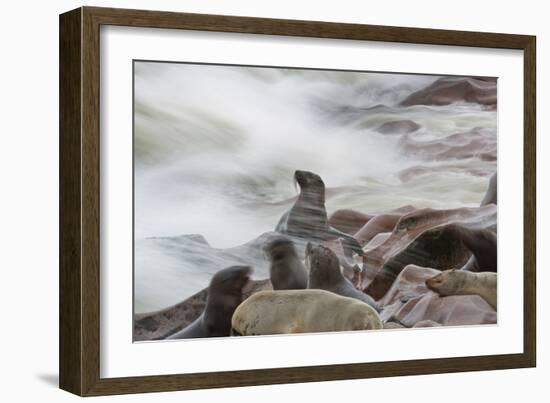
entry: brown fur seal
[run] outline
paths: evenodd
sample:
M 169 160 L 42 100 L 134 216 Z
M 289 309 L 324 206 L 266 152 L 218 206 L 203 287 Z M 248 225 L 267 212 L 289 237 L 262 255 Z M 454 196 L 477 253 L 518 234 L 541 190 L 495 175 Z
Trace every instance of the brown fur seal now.
M 437 293 L 442 296 L 459 295 L 478 295 L 484 299 L 496 310 L 497 308 L 497 274 L 492 272 L 485 272 L 475 273 L 462 270 L 451 269 L 443 272 L 427 280 L 426 281 L 426 286 Z
M 368 305 L 353 298 L 343 297 L 324 290 L 280 290 L 278 291 L 262 291 L 253 295 L 246 300 L 236 309 L 232 319 L 232 332 L 243 336 L 316 332 L 363 330 L 383 329 L 382 322 L 376 311 Z
M 468 271 L 479 272 L 489 271 L 493 272 L 497 272 L 498 263 L 497 246 L 497 237 L 496 233 L 488 229 L 471 229 L 464 226 L 457 225 L 453 225 L 449 228 L 458 235 L 464 245 L 472 252 L 472 256 L 465 265 L 464 269 Z
M 292 208 L 282 216 L 276 227 L 276 231 L 285 234 L 306 240 L 319 242 L 341 238 L 346 248 L 349 257 L 352 251 L 361 256 L 363 255 L 362 249 L 357 240 L 350 235 L 333 228 L 329 226 L 325 204 L 325 186 L 323 181 L 319 175 L 311 172 L 297 170 L 294 175 L 294 180 L 300 187 L 300 193 Z
M 363 301 L 378 310 L 376 303 L 370 296 L 355 288 L 351 282 L 343 276 L 340 267 L 340 263 L 336 255 L 332 250 L 321 245 L 314 246 L 308 242 L 306 249 L 306 264 L 309 268 L 309 272 L 308 289 L 323 289 L 340 295 L 357 299 Z
M 233 266 L 221 270 L 213 276 L 208 289 L 208 295 L 205 308 L 201 315 L 193 322 L 181 330 L 167 337 L 167 339 L 199 338 L 203 337 L 222 337 L 230 335 L 231 325 L 231 318 L 235 309 L 242 302 L 243 296 L 243 289 L 250 279 L 252 268 L 248 266 Z
M 293 242 L 289 238 L 282 236 L 277 236 L 265 245 L 264 250 L 271 263 L 270 268 L 270 279 L 274 290 L 303 289 L 307 288 L 307 273 L 305 268 L 298 256 Z

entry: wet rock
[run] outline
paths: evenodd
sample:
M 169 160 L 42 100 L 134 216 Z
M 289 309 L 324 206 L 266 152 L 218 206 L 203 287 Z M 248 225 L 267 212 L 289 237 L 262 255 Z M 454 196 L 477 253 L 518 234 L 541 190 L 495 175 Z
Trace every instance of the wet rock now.
M 207 289 L 204 289 L 190 297 L 184 301 L 171 307 L 151 313 L 141 314 L 135 315 L 134 328 L 133 336 L 135 341 L 161 339 L 181 329 L 189 324 L 199 317 L 205 306 L 207 297 Z
M 334 228 L 351 235 L 355 234 L 358 230 L 372 218 L 372 216 L 355 210 L 347 209 L 340 209 L 331 214 L 329 218 L 329 225 Z
M 427 289 L 425 281 L 440 272 L 431 268 L 409 265 L 400 274 L 388 293 L 378 304 L 382 307 L 381 318 L 385 320 L 391 318 L 407 327 L 445 326 L 462 325 L 491 324 L 496 323 L 497 317 L 495 310 L 484 300 L 477 295 L 469 295 L 442 297 Z
M 142 252 L 136 256 L 135 287 L 141 298 L 141 303 L 136 308 L 136 312 L 144 312 L 171 306 L 181 301 L 180 296 L 190 296 L 207 287 L 213 275 L 223 268 L 235 265 L 244 265 L 254 267 L 254 279 L 269 278 L 269 262 L 265 257 L 262 247 L 277 233 L 265 233 L 245 244 L 229 248 L 217 248 L 210 246 L 202 236 L 187 235 L 141 239 L 136 247 Z M 151 281 L 155 281 L 155 293 L 142 292 L 142 290 L 149 290 Z
M 425 105 L 446 105 L 457 102 L 477 103 L 483 105 L 495 107 L 497 103 L 497 88 L 496 81 L 490 80 L 482 80 L 478 78 L 470 78 L 446 77 L 437 80 L 429 86 L 410 95 L 399 104 L 402 106 Z
M 406 265 L 412 264 L 443 270 L 462 267 L 468 261 L 473 251 L 469 248 L 474 247 L 482 260 L 486 261 L 486 265 L 496 264 L 496 205 L 489 205 L 484 207 L 472 208 L 463 208 L 447 210 L 421 209 L 401 217 L 390 236 L 379 246 L 370 250 L 364 257 L 361 285 L 365 292 L 377 300 L 381 299 L 391 287 L 396 278 Z M 475 245 L 480 240 L 485 241 L 481 247 Z M 491 241 L 494 241 L 494 252 L 491 248 Z M 484 271 L 491 271 L 487 267 Z
M 364 250 L 365 252 L 369 252 L 370 250 L 374 249 L 379 246 L 383 243 L 391 236 L 391 232 L 384 232 L 378 234 L 374 237 L 364 246 Z
M 439 327 L 443 326 L 439 323 L 431 320 L 421 320 L 414 325 L 413 328 L 432 327 Z
M 384 123 L 377 128 L 376 131 L 382 134 L 393 135 L 406 134 L 414 132 L 418 130 L 421 126 L 415 122 L 411 120 L 394 120 L 396 121 L 391 121 Z
M 208 293 L 207 287 L 183 301 L 173 306 L 154 312 L 135 315 L 134 330 L 134 341 L 156 340 L 163 339 L 188 325 L 198 318 L 204 309 Z M 250 282 L 243 291 L 244 296 L 243 300 L 247 298 L 254 293 L 263 290 L 268 290 L 272 289 L 269 279 L 264 280 L 255 280 Z
M 363 246 L 370 242 L 377 234 L 388 232 L 392 232 L 395 226 L 403 214 L 381 214 L 377 215 L 367 222 L 354 236 L 360 244 Z
M 390 322 L 392 321 L 384 323 L 384 329 L 400 329 L 405 328 L 404 326 L 396 322 Z

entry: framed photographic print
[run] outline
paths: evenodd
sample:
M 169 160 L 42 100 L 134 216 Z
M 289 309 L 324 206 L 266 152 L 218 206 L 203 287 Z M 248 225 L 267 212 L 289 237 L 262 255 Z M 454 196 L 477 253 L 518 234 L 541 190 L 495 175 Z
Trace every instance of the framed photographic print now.
M 535 36 L 84 7 L 60 15 L 60 388 L 82 396 L 528 367 L 536 365 L 535 248 Z

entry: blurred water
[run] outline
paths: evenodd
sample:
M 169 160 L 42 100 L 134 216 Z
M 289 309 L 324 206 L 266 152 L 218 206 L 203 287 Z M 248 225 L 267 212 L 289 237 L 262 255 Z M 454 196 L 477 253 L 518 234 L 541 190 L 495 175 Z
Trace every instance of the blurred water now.
M 201 234 L 213 248 L 226 248 L 242 244 L 274 228 L 280 217 L 291 205 L 296 194 L 292 179 L 295 169 L 314 171 L 322 177 L 327 187 L 327 209 L 329 214 L 338 208 L 351 208 L 371 213 L 410 204 L 419 207 L 448 208 L 479 205 L 488 183 L 488 175 L 496 170 L 496 162 L 475 157 L 435 159 L 427 155 L 411 155 L 403 152 L 402 143 L 406 140 L 428 141 L 477 128 L 484 128 L 483 135 L 496 141 L 496 113 L 473 104 L 456 104 L 434 107 L 421 106 L 399 107 L 398 103 L 411 93 L 428 85 L 438 78 L 433 76 L 403 75 L 161 63 L 135 62 L 135 285 L 136 311 L 141 312 L 160 308 L 178 302 L 202 288 L 211 274 L 201 275 L 200 268 L 186 269 L 179 255 L 168 253 L 149 237 L 169 237 L 184 234 Z M 403 119 L 412 120 L 422 127 L 410 135 L 382 135 L 375 130 L 383 123 Z M 403 175 L 413 167 L 413 174 L 420 165 L 422 174 Z

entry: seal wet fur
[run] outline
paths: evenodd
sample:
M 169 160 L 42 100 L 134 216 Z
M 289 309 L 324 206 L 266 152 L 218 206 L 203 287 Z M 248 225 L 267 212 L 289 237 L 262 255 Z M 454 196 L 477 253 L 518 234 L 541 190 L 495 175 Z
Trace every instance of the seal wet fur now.
M 341 238 L 345 247 L 347 256 L 351 256 L 351 250 L 360 256 L 364 255 L 362 249 L 357 240 L 350 235 L 331 227 L 328 223 L 327 213 L 325 206 L 325 185 L 320 176 L 312 172 L 307 171 L 297 170 L 294 175 L 294 181 L 300 186 L 300 194 L 291 209 L 282 216 L 276 227 L 277 232 L 311 241 L 315 241 L 319 242 Z
M 273 238 L 264 246 L 264 251 L 270 262 L 270 279 L 274 290 L 297 289 L 303 289 L 307 288 L 307 283 L 308 279 L 306 270 L 296 251 L 294 244 L 291 239 L 281 235 Z
M 222 337 L 230 335 L 232 315 L 237 307 L 243 300 L 243 289 L 250 279 L 252 268 L 248 266 L 232 266 L 221 270 L 214 275 L 210 283 L 208 290 L 208 295 L 205 308 L 199 317 L 190 324 L 181 330 L 167 337 L 167 339 L 202 338 L 207 337 Z
M 321 245 L 313 245 L 309 242 L 306 247 L 306 264 L 309 268 L 309 272 L 308 289 L 322 289 L 344 296 L 361 300 L 377 310 L 377 305 L 373 298 L 361 291 L 355 288 L 353 284 L 342 274 L 340 267 L 340 263 L 336 255 L 332 250 Z

